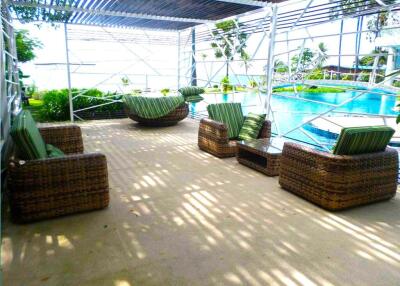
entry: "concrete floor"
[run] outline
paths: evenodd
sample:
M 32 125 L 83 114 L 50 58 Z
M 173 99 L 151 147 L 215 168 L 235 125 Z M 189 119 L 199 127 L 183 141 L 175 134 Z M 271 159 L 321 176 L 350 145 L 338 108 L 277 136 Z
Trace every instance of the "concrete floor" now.
M 175 126 L 162 129 L 140 128 L 129 119 L 88 122 L 82 124 L 86 151 L 101 151 L 107 155 L 111 190 L 111 203 L 108 209 L 25 225 L 15 225 L 6 221 L 3 227 L 2 248 L 3 285 L 108 285 L 121 286 L 146 285 L 400 285 L 400 194 L 393 200 L 337 213 L 329 213 L 279 188 L 277 178 L 270 178 L 238 164 L 234 159 L 217 159 L 197 149 L 197 123 L 188 119 Z

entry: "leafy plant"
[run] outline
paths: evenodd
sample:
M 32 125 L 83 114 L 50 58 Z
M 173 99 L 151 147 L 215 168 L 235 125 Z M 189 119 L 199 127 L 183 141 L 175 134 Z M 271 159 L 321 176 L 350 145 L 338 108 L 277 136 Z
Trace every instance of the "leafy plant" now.
M 230 83 L 230 81 L 229 76 L 225 76 L 221 81 L 222 90 L 225 92 L 226 92 L 233 89 L 233 87 Z
M 165 96 L 170 92 L 170 89 L 168 88 L 163 88 L 163 90 L 162 88 L 160 92 Z
M 249 84 L 251 88 L 255 88 L 259 85 L 258 84 L 255 80 L 251 80 L 250 79 Z

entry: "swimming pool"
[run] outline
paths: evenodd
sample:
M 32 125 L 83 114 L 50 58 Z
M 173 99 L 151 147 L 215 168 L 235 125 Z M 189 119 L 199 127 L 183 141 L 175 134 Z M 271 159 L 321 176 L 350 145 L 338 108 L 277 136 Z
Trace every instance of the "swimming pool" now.
M 374 89 L 369 91 L 358 89 L 337 93 L 318 93 L 302 92 L 297 95 L 297 98 L 289 98 L 284 96 L 295 96 L 293 92 L 282 92 L 273 95 L 271 105 L 275 115 L 277 126 L 273 125 L 273 132 L 278 133 L 277 127 L 279 128 L 280 134 L 284 134 L 304 122 L 316 116 L 321 113 L 329 110 L 334 105 L 338 105 L 354 97 L 359 96 L 358 98 L 336 109 L 335 112 L 358 113 L 376 115 L 398 115 L 393 109 L 396 103 L 396 97 L 394 93 L 380 89 Z M 190 105 L 190 111 L 192 115 L 202 117 L 207 116 L 206 106 L 211 103 L 232 102 L 241 102 L 244 114 L 251 112 L 262 113 L 266 98 L 265 94 L 252 91 L 248 92 L 231 94 L 204 94 L 205 101 Z M 296 130 L 286 135 L 292 138 L 310 143 L 315 143 L 300 130 Z M 321 142 L 331 145 L 336 141 L 332 137 L 314 133 L 311 135 Z M 302 98 L 311 101 L 304 101 L 297 99 Z

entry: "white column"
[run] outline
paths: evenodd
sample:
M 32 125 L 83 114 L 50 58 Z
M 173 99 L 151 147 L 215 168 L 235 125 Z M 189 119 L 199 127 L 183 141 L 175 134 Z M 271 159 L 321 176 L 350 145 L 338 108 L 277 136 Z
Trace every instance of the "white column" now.
M 278 8 L 276 4 L 272 6 L 271 25 L 270 24 L 271 29 L 269 35 L 269 43 L 268 54 L 267 69 L 266 73 L 267 81 L 267 97 L 265 103 L 265 108 L 267 116 L 267 118 L 269 117 L 271 108 L 270 105 L 271 100 L 272 96 L 272 89 L 274 70 L 274 56 L 275 38 L 276 32 L 277 16 L 277 12 Z
M 70 118 L 71 122 L 74 122 L 73 100 L 72 96 L 71 85 L 71 77 L 70 68 L 69 55 L 68 40 L 67 23 L 65 23 L 64 26 L 65 43 L 66 55 L 66 64 L 67 70 L 68 90 L 69 99 L 70 113 Z
M 181 33 L 182 32 L 178 31 L 177 48 L 177 91 L 180 87 L 180 56 L 181 52 L 180 49 Z

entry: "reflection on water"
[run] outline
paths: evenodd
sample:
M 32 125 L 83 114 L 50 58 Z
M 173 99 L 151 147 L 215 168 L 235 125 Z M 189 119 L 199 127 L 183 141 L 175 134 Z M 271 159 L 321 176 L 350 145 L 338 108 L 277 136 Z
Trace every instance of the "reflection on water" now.
M 305 92 L 299 93 L 298 97 L 310 100 L 322 102 L 323 103 L 308 102 L 276 95 L 272 97 L 272 108 L 274 111 L 275 117 L 280 133 L 285 133 L 305 121 L 321 113 L 329 110 L 331 106 L 322 104 L 325 103 L 337 105 L 353 97 L 359 95 L 360 91 L 351 90 L 341 93 L 309 93 Z M 190 106 L 191 113 L 201 116 L 207 116 L 206 106 L 211 103 L 234 102 L 241 102 L 244 114 L 249 112 L 262 113 L 266 98 L 265 94 L 254 92 L 237 93 L 233 94 L 206 94 L 204 102 L 197 103 Z M 395 97 L 390 95 L 381 95 L 373 93 L 365 93 L 355 100 L 335 110 L 336 111 L 352 113 L 364 113 L 378 115 L 395 115 L 397 114 L 393 109 L 395 105 Z M 289 136 L 296 139 L 308 142 L 313 142 L 300 131 L 292 131 Z M 313 134 L 319 141 L 331 144 L 334 140 Z M 280 93 L 280 94 L 293 96 L 294 94 L 290 92 Z M 273 126 L 273 132 L 277 132 L 276 126 Z M 383 92 L 381 89 L 376 91 Z

